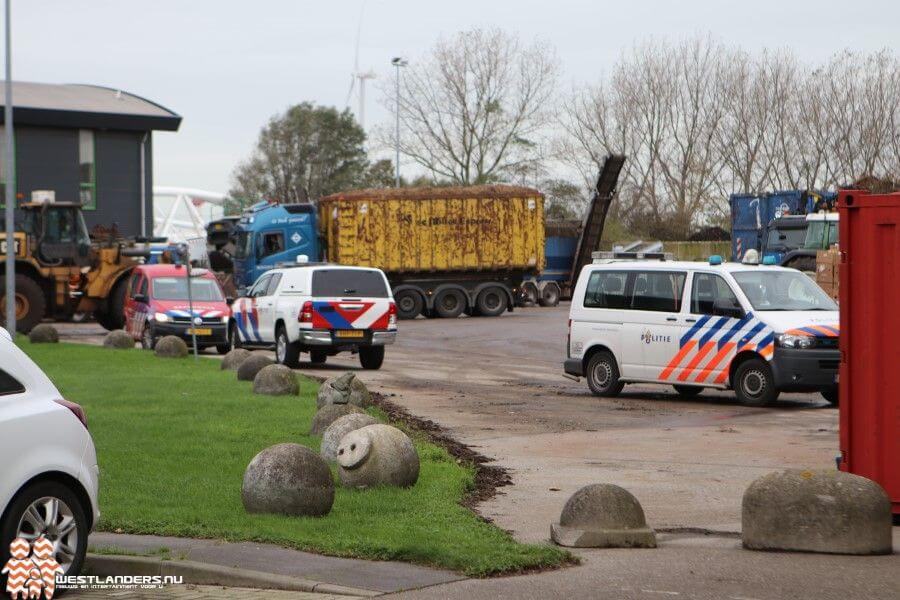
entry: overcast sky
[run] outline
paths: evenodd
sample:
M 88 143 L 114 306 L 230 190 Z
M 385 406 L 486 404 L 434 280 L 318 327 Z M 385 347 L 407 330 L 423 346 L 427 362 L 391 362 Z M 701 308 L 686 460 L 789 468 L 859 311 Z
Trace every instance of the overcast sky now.
M 345 106 L 352 68 L 357 27 L 363 0 L 77 0 L 13 0 L 13 73 L 16 80 L 58 83 L 88 83 L 120 88 L 156 101 L 184 117 L 179 132 L 154 134 L 154 183 L 227 192 L 233 166 L 249 154 L 259 130 L 269 117 L 294 103 L 307 100 L 326 105 Z M 863 51 L 897 47 L 898 0 L 815 1 L 763 0 L 735 2 L 690 0 L 613 2 L 561 0 L 366 0 L 360 46 L 360 67 L 373 70 L 379 78 L 368 90 L 366 129 L 390 118 L 380 104 L 377 82 L 392 81 L 391 57 L 401 55 L 413 60 L 427 51 L 439 36 L 474 27 L 499 27 L 518 34 L 526 41 L 539 36 L 558 49 L 565 88 L 598 80 L 624 49 L 649 38 L 676 40 L 707 32 L 723 41 L 755 51 L 765 48 L 787 48 L 806 61 L 824 61 L 837 49 L 848 47 Z

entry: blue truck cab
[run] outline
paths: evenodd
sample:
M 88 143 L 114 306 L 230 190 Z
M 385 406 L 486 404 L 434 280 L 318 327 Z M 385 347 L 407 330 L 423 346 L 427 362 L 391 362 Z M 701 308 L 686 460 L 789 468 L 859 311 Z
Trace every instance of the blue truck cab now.
M 299 256 L 306 255 L 311 262 L 319 259 L 319 246 L 316 208 L 311 204 L 275 204 L 267 202 L 261 202 L 252 206 L 243 213 L 235 228 L 235 251 L 233 263 L 234 283 L 239 290 L 250 286 L 262 273 L 276 267 L 279 263 L 295 262 Z

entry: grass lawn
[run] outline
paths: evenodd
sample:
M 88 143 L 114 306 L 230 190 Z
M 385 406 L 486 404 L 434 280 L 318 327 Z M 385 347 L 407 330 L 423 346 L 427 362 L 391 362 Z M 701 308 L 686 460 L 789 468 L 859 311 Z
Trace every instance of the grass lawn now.
M 315 409 L 317 383 L 301 376 L 301 397 L 270 397 L 253 395 L 250 383 L 237 381 L 233 372 L 221 371 L 217 360 L 162 359 L 142 350 L 117 351 L 75 344 L 31 345 L 26 339 L 19 344 L 42 367 L 66 398 L 85 407 L 99 457 L 101 472 L 101 531 L 269 542 L 335 556 L 402 560 L 452 569 L 474 577 L 558 565 L 571 560 L 571 555 L 550 545 L 526 545 L 515 542 L 506 532 L 482 521 L 458 502 L 473 484 L 474 470 L 458 463 L 442 449 L 421 439 L 415 440 L 422 466 L 418 483 L 410 489 L 345 490 L 338 485 L 332 513 L 321 518 L 247 514 L 242 507 L 240 492 L 244 469 L 257 451 L 280 442 L 296 442 L 318 450 L 319 438 L 308 434 Z

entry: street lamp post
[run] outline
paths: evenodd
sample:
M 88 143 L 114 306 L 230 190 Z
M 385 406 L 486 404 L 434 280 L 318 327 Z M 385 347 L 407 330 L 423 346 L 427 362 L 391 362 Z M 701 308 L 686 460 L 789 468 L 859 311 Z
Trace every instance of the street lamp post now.
M 408 65 L 408 61 L 401 57 L 394 57 L 392 63 L 396 69 L 396 119 L 395 140 L 396 150 L 395 167 L 396 171 L 395 180 L 396 187 L 400 188 L 400 68 L 404 67 Z
M 11 61 L 11 0 L 5 0 L 5 101 L 4 114 L 5 138 L 5 207 L 6 257 L 5 288 L 6 311 L 5 320 L 7 329 L 11 335 L 15 336 L 16 322 L 15 281 L 15 253 L 14 224 L 16 195 L 15 174 L 15 161 L 13 137 L 13 115 Z

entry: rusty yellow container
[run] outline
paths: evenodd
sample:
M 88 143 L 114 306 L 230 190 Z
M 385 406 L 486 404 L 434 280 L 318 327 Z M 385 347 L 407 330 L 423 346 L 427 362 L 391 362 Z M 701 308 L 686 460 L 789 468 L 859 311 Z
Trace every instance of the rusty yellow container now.
M 319 200 L 320 224 L 327 260 L 341 264 L 377 267 L 389 273 L 497 271 L 540 272 L 544 265 L 543 195 L 531 188 L 498 185 L 464 187 L 363 190 L 334 194 Z

